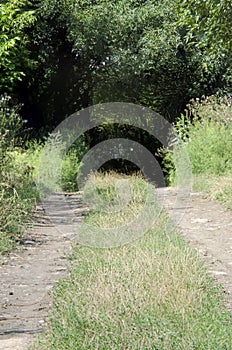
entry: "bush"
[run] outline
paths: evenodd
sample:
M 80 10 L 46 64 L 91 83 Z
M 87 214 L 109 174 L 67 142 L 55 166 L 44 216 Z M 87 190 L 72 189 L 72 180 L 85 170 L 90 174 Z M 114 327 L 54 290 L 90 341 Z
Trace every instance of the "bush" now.
M 191 163 L 193 174 L 224 175 L 232 173 L 232 119 L 231 115 L 232 109 L 232 102 L 231 98 L 227 97 L 209 96 L 200 101 L 199 99 L 191 102 L 185 115 L 181 115 L 175 124 L 175 129 L 178 136 L 183 142 Z M 170 182 L 175 183 L 175 178 L 174 159 L 179 156 L 178 151 L 178 147 L 174 147 L 173 151 L 162 150 L 164 167 Z

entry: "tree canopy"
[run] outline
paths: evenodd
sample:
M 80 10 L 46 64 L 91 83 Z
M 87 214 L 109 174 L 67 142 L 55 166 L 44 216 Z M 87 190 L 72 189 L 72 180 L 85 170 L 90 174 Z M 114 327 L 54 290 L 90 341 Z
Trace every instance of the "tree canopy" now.
M 12 0 L 8 1 L 3 1 L 0 5 L 0 93 L 10 91 L 13 87 L 16 81 L 21 80 L 25 74 L 26 65 L 29 64 L 28 53 L 26 46 L 28 39 L 25 29 L 31 26 L 35 20 L 34 11 L 28 9 L 27 7 L 28 1 L 24 0 Z
M 100 0 L 96 1 L 86 0 L 46 0 L 29 2 L 25 0 L 3 1 L 0 6 L 1 42 L 0 46 L 1 54 L 0 64 L 1 74 L 0 87 L 2 92 L 12 89 L 20 101 L 24 102 L 24 111 L 35 126 L 54 126 L 71 113 L 79 109 L 99 102 L 114 101 L 126 101 L 145 105 L 173 120 L 179 115 L 191 98 L 214 93 L 218 91 L 231 92 L 231 3 L 227 0 L 214 1 L 146 0 Z M 21 83 L 16 83 L 21 78 Z

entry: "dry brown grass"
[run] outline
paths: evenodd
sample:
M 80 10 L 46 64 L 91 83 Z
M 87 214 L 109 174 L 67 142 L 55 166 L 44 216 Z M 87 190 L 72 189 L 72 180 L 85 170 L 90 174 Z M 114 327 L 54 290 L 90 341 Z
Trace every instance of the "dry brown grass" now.
M 213 200 L 218 200 L 224 204 L 226 208 L 231 209 L 232 211 L 232 175 L 223 176 L 203 175 L 199 175 L 195 176 L 195 182 L 194 187 L 198 190 L 206 193 L 209 198 Z

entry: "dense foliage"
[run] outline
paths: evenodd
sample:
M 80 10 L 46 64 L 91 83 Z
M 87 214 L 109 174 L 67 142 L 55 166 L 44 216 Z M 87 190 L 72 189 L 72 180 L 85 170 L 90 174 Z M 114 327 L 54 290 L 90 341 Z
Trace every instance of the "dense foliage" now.
M 100 0 L 96 1 L 84 0 L 38 0 L 31 2 L 27 0 L 0 1 L 0 94 L 11 91 L 11 96 L 23 105 L 21 112 L 22 117 L 29 121 L 28 126 L 39 129 L 44 133 L 58 125 L 65 117 L 78 110 L 100 102 L 123 101 L 144 105 L 160 113 L 171 121 L 175 121 L 185 109 L 188 102 L 192 98 L 212 95 L 217 92 L 230 95 L 232 86 L 231 65 L 231 2 L 227 0 L 214 1 L 146 0 Z M 142 131 L 134 129 L 128 130 L 128 126 L 105 125 L 100 128 L 89 131 L 85 140 L 91 147 L 98 142 L 109 137 L 121 137 L 129 133 L 132 139 L 137 140 L 150 150 L 160 146 Z
M 232 8 L 232 4 L 230 0 L 221 0 L 217 1 L 207 0 L 203 1 L 195 0 L 185 0 L 183 1 L 179 1 L 178 5 L 178 9 L 181 15 L 180 18 L 180 23 L 186 25 L 188 41 L 197 43 L 200 47 L 208 48 L 208 52 L 214 55 L 229 54 L 231 57 L 232 51 L 232 29 L 231 24 Z
M 1 92 L 7 91 L 14 86 L 14 94 L 24 105 L 22 112 L 30 120 L 30 124 L 36 127 L 53 127 L 71 113 L 95 103 L 110 101 L 124 101 L 142 104 L 155 110 L 172 120 L 177 117 L 191 98 L 214 93 L 219 90 L 227 93 L 231 91 L 231 4 L 228 0 L 214 1 L 183 1 L 175 0 L 167 1 L 129 0 L 100 1 L 48 0 L 32 2 L 15 0 L 2 2 L 0 6 L 1 65 Z M 16 85 L 18 79 L 23 81 Z
M 28 50 L 26 48 L 26 44 L 29 39 L 25 29 L 31 26 L 35 19 L 34 12 L 28 9 L 27 6 L 28 1 L 24 0 L 11 0 L 9 1 L 3 1 L 0 5 L 0 93 L 6 92 L 12 89 L 17 80 L 21 80 L 25 74 L 25 69 L 30 63 Z

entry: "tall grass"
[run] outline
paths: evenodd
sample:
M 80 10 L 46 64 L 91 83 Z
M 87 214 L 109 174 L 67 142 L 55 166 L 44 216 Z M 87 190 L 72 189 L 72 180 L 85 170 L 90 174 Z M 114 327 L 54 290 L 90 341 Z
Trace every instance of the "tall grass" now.
M 232 115 L 232 99 L 227 97 L 221 98 L 217 96 L 211 96 L 200 101 L 196 100 L 189 106 L 189 110 L 187 114 L 180 117 L 175 126 L 176 131 L 183 142 L 191 163 L 193 173 L 195 176 L 195 189 L 207 192 L 211 198 L 220 200 L 225 203 L 227 207 L 232 208 Z M 174 184 L 176 180 L 173 160 L 179 156 L 178 151 L 178 147 L 171 152 L 165 152 L 164 163 L 170 182 Z
M 2 96 L 0 100 L 0 253 L 5 253 L 14 247 L 15 242 L 19 240 L 24 230 L 25 225 L 28 221 L 30 211 L 38 197 L 38 193 L 33 180 L 33 174 L 38 157 L 39 147 L 34 145 L 26 149 L 22 147 L 22 141 L 23 122 L 18 114 L 18 108 L 11 104 L 11 100 L 9 96 Z
M 196 252 L 189 248 L 177 232 L 168 230 L 171 224 L 163 212 L 152 228 L 141 239 L 129 244 L 113 249 L 97 249 L 76 245 L 70 258 L 70 268 L 68 276 L 57 284 L 53 291 L 53 310 L 50 316 L 47 332 L 33 348 L 38 349 L 90 349 L 137 349 L 156 349 L 162 350 L 179 349 L 214 350 L 231 348 L 232 336 L 231 316 L 223 307 L 221 303 L 221 292 L 215 286 L 198 259 Z M 118 201 L 117 195 L 114 191 L 114 185 L 119 176 L 106 175 L 106 182 L 103 175 L 93 177 L 98 192 L 103 198 L 112 201 L 114 196 Z M 116 226 L 121 223 L 118 217 L 113 215 L 109 219 L 109 213 L 103 213 L 99 210 L 90 212 L 87 218 L 88 223 L 100 227 L 109 225 Z M 135 213 L 140 207 L 146 186 L 142 180 L 133 178 L 134 186 L 139 189 L 140 196 L 132 195 L 132 201 Z M 86 191 L 92 193 L 93 182 L 89 181 Z
M 5 152 L 4 157 L 1 161 L 1 178 L 0 199 L 1 203 L 0 208 L 0 253 L 7 252 L 13 248 L 15 244 L 21 237 L 30 218 L 30 214 L 32 209 L 35 205 L 39 195 L 35 185 L 33 173 L 35 169 L 33 165 L 36 161 L 38 151 L 32 150 L 33 149 L 24 150 L 20 147 L 9 147 Z

